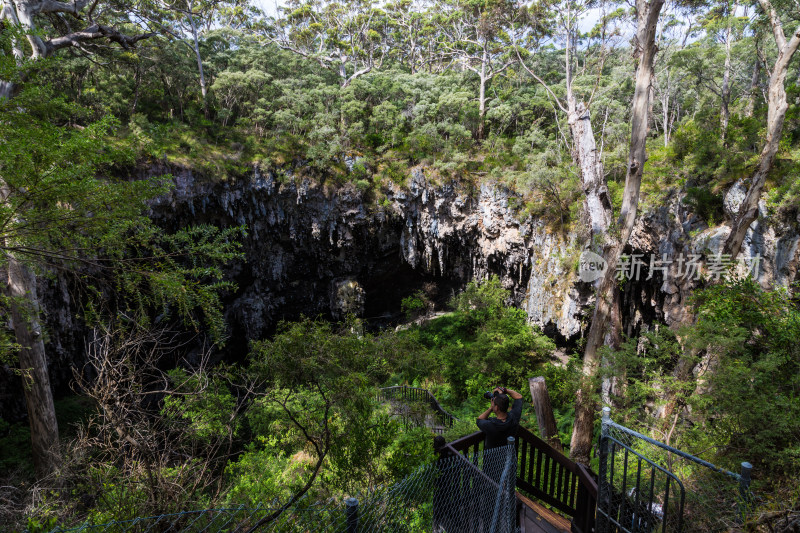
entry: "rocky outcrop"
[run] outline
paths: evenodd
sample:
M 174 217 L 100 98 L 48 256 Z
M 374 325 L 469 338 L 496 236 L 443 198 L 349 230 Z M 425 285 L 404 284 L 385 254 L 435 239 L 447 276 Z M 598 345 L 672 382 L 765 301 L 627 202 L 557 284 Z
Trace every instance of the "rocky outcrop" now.
M 662 207 L 650 210 L 640 218 L 629 243 L 628 253 L 640 255 L 644 263 L 638 280 L 630 280 L 624 286 L 623 310 L 628 334 L 632 334 L 638 325 L 659 321 L 671 326 L 689 323 L 693 318 L 687 301 L 691 292 L 716 279 L 725 271 L 730 270 L 732 275 L 743 276 L 751 273 L 763 288 L 788 287 L 800 278 L 800 237 L 795 226 L 770 221 L 762 202 L 762 214 L 748 231 L 742 248 L 736 260 L 732 261 L 721 253 L 731 229 L 725 225 L 710 227 L 687 208 L 680 194 L 674 193 Z M 734 213 L 741 201 L 741 186 L 737 183 L 732 187 L 725 200 L 726 211 Z
M 231 273 L 240 290 L 227 301 L 227 313 L 236 339 L 256 338 L 269 334 L 279 320 L 306 315 L 340 318 L 351 311 L 379 324 L 399 318 L 400 300 L 427 283 L 437 284 L 440 306 L 469 281 L 497 275 L 510 292 L 513 303 L 525 309 L 532 322 L 563 342 L 580 338 L 586 327 L 593 297 L 591 285 L 578 279 L 578 261 L 584 244 L 576 234 L 563 235 L 532 219 L 520 221 L 509 204 L 511 193 L 500 187 L 485 183 L 471 193 L 450 185 L 431 185 L 422 168 L 414 168 L 406 187 L 391 185 L 380 191 L 379 198 L 370 198 L 350 184 L 336 187 L 293 176 L 278 176 L 255 169 L 252 176 L 236 181 L 207 183 L 186 169 L 170 169 L 175 179 L 175 191 L 152 205 L 155 216 L 165 225 L 196 223 L 247 226 L 246 261 L 233 267 Z M 638 276 L 629 275 L 623 286 L 623 317 L 627 334 L 634 335 L 642 324 L 660 321 L 673 326 L 692 319 L 687 303 L 688 294 L 714 275 L 713 260 L 729 230 L 724 226 L 709 228 L 675 194 L 662 206 L 641 216 L 626 252 L 639 261 Z M 798 233 L 759 222 L 751 229 L 741 256 L 759 258 L 758 279 L 765 285 L 786 285 L 798 277 Z M 735 190 L 726 205 L 735 205 Z
M 499 276 L 515 304 L 526 308 L 535 322 L 567 338 L 581 334 L 581 315 L 589 291 L 577 289 L 570 280 L 579 245 L 574 238 L 561 237 L 531 220 L 520 222 L 509 205 L 509 193 L 502 188 L 484 184 L 472 195 L 451 185 L 433 186 L 426 179 L 424 169 L 413 169 L 407 187 L 391 186 L 381 191 L 381 199 L 369 198 L 350 184 L 335 187 L 299 178 L 280 179 L 274 174 L 256 170 L 248 179 L 210 183 L 186 169 L 170 169 L 176 183 L 172 193 L 154 203 L 153 214 L 165 227 L 197 223 L 246 226 L 245 244 L 246 261 L 233 267 L 230 273 L 240 289 L 226 301 L 228 317 L 233 329 L 233 339 L 251 339 L 268 335 L 280 319 L 320 315 L 337 318 L 353 310 L 378 323 L 399 318 L 400 301 L 426 283 L 435 282 L 440 306 L 470 280 Z

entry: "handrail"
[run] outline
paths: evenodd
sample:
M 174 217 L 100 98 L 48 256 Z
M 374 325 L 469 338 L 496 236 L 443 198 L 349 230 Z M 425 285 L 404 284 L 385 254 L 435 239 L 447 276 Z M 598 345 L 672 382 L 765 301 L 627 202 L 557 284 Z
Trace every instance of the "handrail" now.
M 598 496 L 598 482 L 592 474 L 590 470 L 583 465 L 579 463 L 577 465 L 578 471 L 578 475 L 581 482 L 586 488 L 589 494 L 596 500 Z
M 545 441 L 523 427 L 519 427 L 517 434 L 517 441 L 518 467 L 516 487 L 572 518 L 572 530 L 577 533 L 588 533 L 594 526 L 597 497 L 597 482 L 591 472 L 584 466 L 574 462 L 552 447 Z M 482 432 L 476 432 L 447 444 L 448 449 L 465 454 L 479 452 L 483 445 L 485 436 Z
M 472 446 L 477 443 L 482 443 L 485 439 L 485 435 L 479 431 L 460 438 L 448 444 L 448 446 L 460 452 Z
M 577 471 L 578 464 L 574 462 L 562 453 L 549 445 L 547 442 L 523 427 L 518 427 L 518 436 L 529 442 L 534 443 L 539 447 L 548 451 L 551 457 L 557 462 L 574 473 Z
M 380 390 L 379 398 L 387 400 L 395 399 L 400 400 L 411 400 L 427 402 L 444 426 L 451 427 L 459 419 L 444 409 L 429 390 L 423 388 L 403 386 L 391 386 L 382 388 Z
M 466 450 L 455 449 L 451 443 L 446 443 L 443 437 L 439 436 L 434 439 L 434 447 L 441 461 L 447 460 L 455 462 L 457 473 L 455 477 L 451 474 L 441 476 L 437 482 L 433 503 L 434 526 L 439 521 L 439 525 L 442 530 L 453 531 L 477 530 L 491 532 L 496 532 L 503 502 L 508 502 L 508 512 L 516 515 L 513 490 L 508 482 L 515 473 L 514 462 L 515 447 L 510 445 L 490 451 L 498 453 L 502 451 L 505 458 L 505 465 L 498 481 L 487 474 L 486 469 L 488 457 L 484 455 L 482 465 L 479 456 L 470 456 Z M 493 502 L 487 498 L 493 491 L 498 492 Z M 448 472 L 450 463 L 439 462 L 448 465 Z M 514 518 L 508 514 L 509 519 Z
M 576 513 L 572 519 L 571 529 L 573 533 L 589 533 L 595 530 L 596 513 L 598 498 L 598 485 L 597 481 L 590 470 L 583 465 L 577 463 L 579 483 L 576 501 Z
M 499 484 L 495 481 L 490 478 L 487 474 L 476 465 L 472 462 L 467 459 L 458 450 L 454 449 L 451 445 L 448 444 L 445 446 L 452 456 L 456 456 L 460 458 L 460 460 L 464 461 L 466 465 L 485 481 L 488 481 L 490 485 L 493 485 L 499 489 Z

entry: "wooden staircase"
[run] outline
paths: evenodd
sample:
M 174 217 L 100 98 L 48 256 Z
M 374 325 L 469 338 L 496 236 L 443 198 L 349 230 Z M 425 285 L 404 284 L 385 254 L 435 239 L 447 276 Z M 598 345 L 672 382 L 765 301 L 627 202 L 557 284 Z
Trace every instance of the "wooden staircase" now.
M 571 525 L 570 520 L 531 500 L 518 491 L 517 496 L 519 512 L 518 517 L 520 529 L 520 533 L 569 533 Z
M 597 496 L 597 477 L 585 467 L 574 462 L 525 428 L 520 427 L 515 440 L 517 457 L 516 491 L 518 506 L 518 521 L 521 532 L 550 533 L 590 533 L 594 530 Z M 485 438 L 483 432 L 477 432 L 447 444 L 438 436 L 437 450 L 442 458 L 460 454 L 465 457 L 482 452 Z

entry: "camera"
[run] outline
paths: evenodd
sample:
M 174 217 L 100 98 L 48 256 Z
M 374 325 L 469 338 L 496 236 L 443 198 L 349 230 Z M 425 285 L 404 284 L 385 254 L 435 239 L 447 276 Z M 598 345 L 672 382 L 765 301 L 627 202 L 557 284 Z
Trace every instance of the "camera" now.
M 506 389 L 502 387 L 495 387 L 500 389 L 502 391 L 500 392 L 495 392 L 494 389 L 483 393 L 483 396 L 485 399 L 490 401 L 499 394 L 504 394 L 506 393 Z

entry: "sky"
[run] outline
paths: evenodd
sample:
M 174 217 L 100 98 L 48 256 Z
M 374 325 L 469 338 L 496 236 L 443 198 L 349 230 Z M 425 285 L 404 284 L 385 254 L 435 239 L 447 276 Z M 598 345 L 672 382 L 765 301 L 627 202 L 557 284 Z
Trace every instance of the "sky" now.
M 277 13 L 277 5 L 280 5 L 278 0 L 253 0 L 255 5 L 257 6 L 265 13 L 269 16 L 275 16 Z

